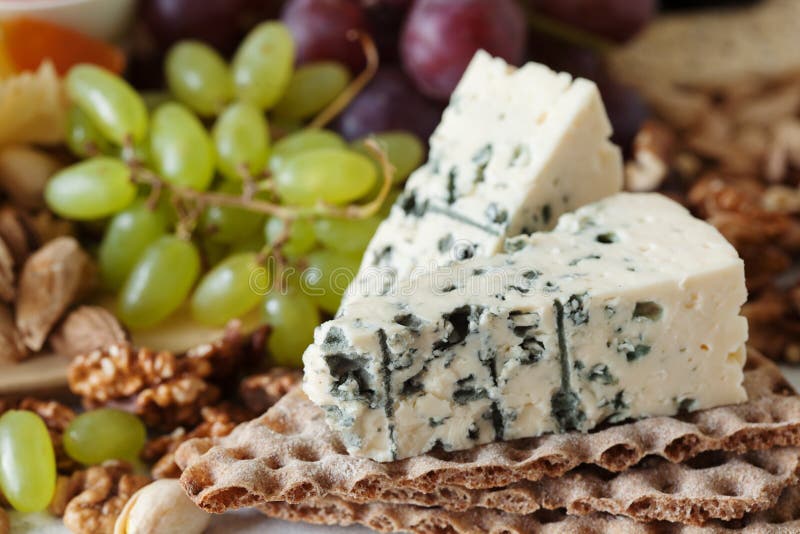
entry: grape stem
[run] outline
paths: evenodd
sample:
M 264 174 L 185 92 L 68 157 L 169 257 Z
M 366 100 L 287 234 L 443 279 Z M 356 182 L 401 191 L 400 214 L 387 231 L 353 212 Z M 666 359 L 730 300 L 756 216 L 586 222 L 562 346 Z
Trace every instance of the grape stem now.
M 374 139 L 366 139 L 365 146 L 378 161 L 383 175 L 383 183 L 377 196 L 371 201 L 363 205 L 334 206 L 321 202 L 313 206 L 307 207 L 285 206 L 257 199 L 246 191 L 241 195 L 235 195 L 217 192 L 199 191 L 186 187 L 173 185 L 165 181 L 151 170 L 135 164 L 131 164 L 133 181 L 139 184 L 149 185 L 152 190 L 147 204 L 155 207 L 162 192 L 169 191 L 182 217 L 187 219 L 185 227 L 189 229 L 201 210 L 207 206 L 233 207 L 274 216 L 287 221 L 299 218 L 330 217 L 361 219 L 370 217 L 378 211 L 387 197 L 393 180 L 394 168 L 389 161 L 386 153 Z M 186 201 L 193 203 L 191 209 L 185 206 Z
M 308 124 L 308 128 L 322 128 L 342 112 L 355 97 L 374 77 L 379 67 L 379 55 L 374 41 L 367 33 L 356 30 L 350 30 L 347 35 L 348 40 L 359 40 L 366 59 L 366 66 L 334 100 L 327 106 Z

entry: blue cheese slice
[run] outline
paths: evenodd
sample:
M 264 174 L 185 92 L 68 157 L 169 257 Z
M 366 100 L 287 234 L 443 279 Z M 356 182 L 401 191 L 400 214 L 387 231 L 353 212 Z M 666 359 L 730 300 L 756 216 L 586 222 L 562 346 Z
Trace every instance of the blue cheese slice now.
M 509 239 L 506 254 L 474 258 L 437 269 L 402 283 L 393 294 L 367 296 L 350 302 L 341 316 L 320 326 L 304 356 L 306 394 L 325 410 L 330 426 L 340 432 L 350 453 L 384 461 L 414 456 L 438 446 L 455 451 L 499 439 L 511 439 L 572 430 L 587 431 L 604 422 L 677 413 L 743 401 L 746 397 L 742 384 L 747 326 L 739 311 L 746 298 L 743 265 L 735 250 L 713 227 L 691 216 L 683 207 L 661 195 L 621 193 L 561 217 L 553 231 Z
M 585 79 L 572 79 L 567 73 L 556 73 L 541 64 L 529 63 L 518 70 L 480 50 L 474 58 L 455 91 L 439 125 L 431 139 L 429 161 L 408 179 L 404 192 L 377 231 L 364 257 L 357 281 L 348 292 L 348 296 L 385 291 L 385 279 L 400 280 L 470 254 L 488 256 L 501 251 L 506 237 L 552 228 L 559 215 L 619 191 L 623 182 L 620 150 L 609 141 L 611 128 L 596 85 Z

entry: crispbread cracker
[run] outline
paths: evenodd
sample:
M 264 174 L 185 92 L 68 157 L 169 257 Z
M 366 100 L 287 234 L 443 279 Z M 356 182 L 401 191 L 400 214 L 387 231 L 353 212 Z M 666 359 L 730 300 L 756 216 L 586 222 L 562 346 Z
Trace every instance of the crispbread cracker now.
M 631 43 L 611 55 L 611 64 L 614 74 L 632 83 L 641 82 L 701 89 L 728 87 L 757 80 L 781 78 L 800 71 L 800 56 L 797 52 L 797 31 L 800 18 L 800 3 L 795 0 L 764 0 L 750 7 L 692 11 L 660 17 L 651 24 Z
M 452 511 L 460 511 L 478 507 L 525 515 L 544 510 L 565 509 L 569 515 L 585 515 L 596 511 L 628 516 L 641 521 L 661 520 L 691 524 L 701 524 L 711 519 L 737 519 L 747 513 L 767 509 L 774 505 L 785 488 L 797 483 L 800 472 L 800 451 L 796 447 L 751 452 L 738 456 L 731 453 L 707 452 L 684 464 L 674 464 L 660 458 L 647 458 L 639 465 L 618 474 L 587 466 L 579 467 L 558 478 L 547 478 L 536 482 L 524 481 L 502 488 L 475 490 L 454 486 L 439 486 L 431 494 L 400 487 L 381 487 L 373 494 L 338 494 L 334 496 L 356 503 L 380 502 L 440 507 Z
M 559 511 L 546 511 L 525 515 L 515 515 L 493 510 L 474 509 L 462 512 L 454 512 L 441 509 L 379 503 L 356 504 L 332 497 L 295 504 L 278 502 L 261 505 L 260 510 L 270 517 L 328 525 L 344 525 L 361 524 L 382 532 L 446 533 L 451 534 L 552 534 L 568 532 L 574 534 L 726 534 L 733 532 L 753 534 L 787 534 L 800 532 L 800 489 L 796 486 L 786 489 L 774 508 L 749 515 L 742 519 L 730 522 L 713 521 L 703 526 L 691 526 L 664 522 L 642 523 L 623 517 L 601 514 L 582 516 L 571 516 Z
M 428 494 L 440 486 L 460 486 L 473 489 L 501 487 L 525 480 L 536 481 L 546 477 L 559 477 L 582 464 L 593 464 L 609 471 L 620 472 L 636 464 L 645 456 L 656 455 L 678 464 L 705 451 L 719 450 L 740 453 L 771 448 L 800 445 L 800 399 L 775 366 L 764 357 L 750 352 L 745 373 L 745 384 L 750 400 L 746 403 L 701 411 L 678 418 L 656 417 L 613 426 L 590 434 L 570 433 L 482 445 L 471 450 L 448 453 L 441 451 L 390 463 L 381 463 L 348 455 L 339 438 L 327 428 L 321 411 L 297 388 L 261 417 L 237 427 L 231 435 L 220 440 L 200 439 L 189 441 L 178 450 L 177 461 L 185 470 L 182 480 L 190 496 L 203 508 L 214 512 L 276 500 L 295 501 L 331 493 L 369 499 L 393 488 L 411 488 Z
M 800 450 L 792 448 L 748 452 L 741 456 L 717 451 L 706 452 L 682 464 L 671 463 L 661 458 L 646 458 L 638 465 L 620 473 L 612 473 L 593 466 L 581 466 L 557 478 L 517 482 L 505 487 L 492 489 L 469 489 L 457 486 L 438 486 L 428 493 L 394 484 L 390 481 L 356 491 L 340 486 L 314 488 L 312 482 L 321 480 L 319 474 L 304 474 L 302 466 L 296 468 L 298 477 L 307 476 L 308 486 L 301 481 L 294 485 L 288 485 L 279 498 L 299 504 L 310 498 L 326 496 L 326 490 L 334 496 L 356 503 L 380 502 L 440 507 L 452 511 L 461 511 L 476 507 L 489 508 L 516 514 L 529 514 L 544 509 L 565 509 L 569 514 L 582 515 L 594 512 L 604 512 L 629 516 L 642 521 L 662 520 L 692 524 L 701 524 L 710 519 L 736 519 L 747 513 L 772 507 L 785 487 L 797 483 L 800 472 Z M 232 506 L 255 505 L 275 499 L 274 493 L 265 492 L 256 480 L 248 489 L 247 503 L 237 502 Z M 241 488 L 227 488 L 234 494 Z

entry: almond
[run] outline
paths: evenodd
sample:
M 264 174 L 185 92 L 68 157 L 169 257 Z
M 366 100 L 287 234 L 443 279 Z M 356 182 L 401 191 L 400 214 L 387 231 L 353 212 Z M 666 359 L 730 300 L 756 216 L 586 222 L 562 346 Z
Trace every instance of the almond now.
M 111 312 L 101 306 L 81 306 L 70 313 L 50 338 L 51 345 L 55 352 L 61 355 L 72 357 L 117 344 L 125 344 L 128 340 L 127 332 Z
M 67 309 L 91 283 L 94 279 L 92 261 L 73 237 L 61 237 L 49 242 L 29 257 L 25 263 L 20 276 L 16 309 L 16 320 L 17 326 L 27 347 L 34 351 L 41 349 L 50 331 Z

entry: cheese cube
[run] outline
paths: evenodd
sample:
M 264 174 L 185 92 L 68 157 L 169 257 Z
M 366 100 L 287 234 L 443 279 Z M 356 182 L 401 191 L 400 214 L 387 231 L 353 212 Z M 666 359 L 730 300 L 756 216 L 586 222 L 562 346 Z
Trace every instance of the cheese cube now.
M 441 123 L 431 138 L 429 161 L 408 179 L 404 192 L 377 231 L 366 252 L 356 282 L 349 288 L 345 301 L 354 296 L 384 291 L 395 281 L 402 280 L 429 268 L 474 255 L 489 256 L 500 251 L 506 237 L 552 228 L 559 215 L 621 190 L 622 166 L 620 150 L 609 141 L 611 130 L 596 84 L 584 79 L 573 79 L 566 73 L 556 73 L 541 64 L 529 63 L 518 70 L 480 50 L 474 58 L 455 91 Z

